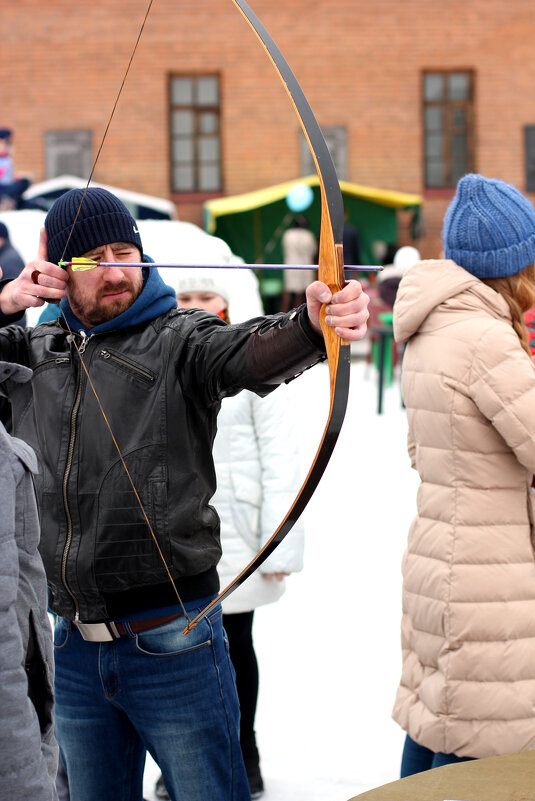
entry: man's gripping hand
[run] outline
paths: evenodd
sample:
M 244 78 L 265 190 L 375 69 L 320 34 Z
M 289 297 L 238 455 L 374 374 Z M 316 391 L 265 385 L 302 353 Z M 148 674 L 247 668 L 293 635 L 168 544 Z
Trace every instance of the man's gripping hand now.
M 306 291 L 307 309 L 310 323 L 317 332 L 321 334 L 320 319 L 320 310 L 323 304 L 327 304 L 325 321 L 327 325 L 331 326 L 342 339 L 349 341 L 355 341 L 363 339 L 367 330 L 366 322 L 369 316 L 368 308 L 369 298 L 358 281 L 350 280 L 344 287 L 333 295 L 329 289 L 324 283 L 317 281 L 308 286 Z
M 37 258 L 28 263 L 17 277 L 5 285 L 0 294 L 0 310 L 5 315 L 11 315 L 29 308 L 42 306 L 48 301 L 58 301 L 65 297 L 68 275 L 65 270 L 47 261 L 47 237 L 46 232 L 43 227 L 40 232 L 40 238 Z

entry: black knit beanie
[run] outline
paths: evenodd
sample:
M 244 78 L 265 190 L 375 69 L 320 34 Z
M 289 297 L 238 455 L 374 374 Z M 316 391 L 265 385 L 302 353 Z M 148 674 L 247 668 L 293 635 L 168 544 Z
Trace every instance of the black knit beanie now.
M 74 227 L 73 224 L 84 193 L 84 189 L 74 189 L 67 192 L 56 200 L 45 218 L 45 227 L 48 239 L 48 260 L 56 264 L 61 259 L 68 261 L 98 247 L 116 242 L 125 242 L 133 244 L 143 253 L 142 243 L 136 222 L 122 201 L 105 189 L 91 187 L 87 191 Z

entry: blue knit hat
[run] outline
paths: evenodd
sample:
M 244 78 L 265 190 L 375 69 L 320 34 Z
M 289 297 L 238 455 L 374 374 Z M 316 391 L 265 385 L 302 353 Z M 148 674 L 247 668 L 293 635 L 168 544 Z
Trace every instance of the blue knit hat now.
M 468 174 L 459 181 L 455 195 L 445 215 L 442 237 L 446 259 L 451 259 L 478 278 L 493 278 L 514 275 L 535 261 L 535 210 L 531 204 L 515 187 L 502 181 L 475 174 Z
M 124 242 L 134 244 L 143 253 L 141 239 L 135 220 L 122 201 L 105 189 L 92 187 L 87 190 L 76 221 L 73 227 L 84 192 L 82 189 L 73 189 L 60 196 L 53 204 L 45 219 L 45 227 L 48 239 L 48 259 L 55 264 L 62 258 L 68 261 L 100 246 L 116 242 Z

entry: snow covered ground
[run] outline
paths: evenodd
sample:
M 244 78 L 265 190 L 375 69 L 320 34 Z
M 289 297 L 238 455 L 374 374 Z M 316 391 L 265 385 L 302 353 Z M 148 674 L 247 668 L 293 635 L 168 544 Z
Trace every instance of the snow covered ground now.
M 411 470 L 406 450 L 406 416 L 401 406 L 399 383 L 386 390 L 383 415 L 376 415 L 377 371 L 363 362 L 353 362 L 348 410 L 341 436 L 319 487 L 306 510 L 306 550 L 304 571 L 289 578 L 287 592 L 278 603 L 256 610 L 254 633 L 260 672 L 260 691 L 256 727 L 266 791 L 263 801 L 346 801 L 359 793 L 398 778 L 403 733 L 389 717 L 400 673 L 399 625 L 400 621 L 401 560 L 409 525 L 415 511 L 417 475 Z M 300 437 L 304 476 L 310 465 L 322 433 L 328 405 L 328 369 L 324 363 L 307 372 L 290 385 L 288 414 L 293 414 Z M 145 776 L 145 799 L 153 801 L 158 768 L 148 758 Z

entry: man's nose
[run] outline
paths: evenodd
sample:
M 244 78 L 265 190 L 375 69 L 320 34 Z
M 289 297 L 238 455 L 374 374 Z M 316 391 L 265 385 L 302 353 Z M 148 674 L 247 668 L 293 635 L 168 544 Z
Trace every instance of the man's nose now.
M 124 280 L 123 272 L 120 267 L 103 267 L 105 280 L 109 283 L 114 283 L 118 284 Z M 101 260 L 103 262 L 115 262 L 114 252 L 110 246 L 106 246 Z
M 117 285 L 124 282 L 125 277 L 123 271 L 120 267 L 110 266 L 102 268 L 104 271 L 103 276 L 106 283 L 110 284 Z
M 113 250 L 110 245 L 106 245 L 104 248 L 102 257 L 101 257 L 100 261 L 105 263 L 110 262 L 115 262 L 114 254 Z

